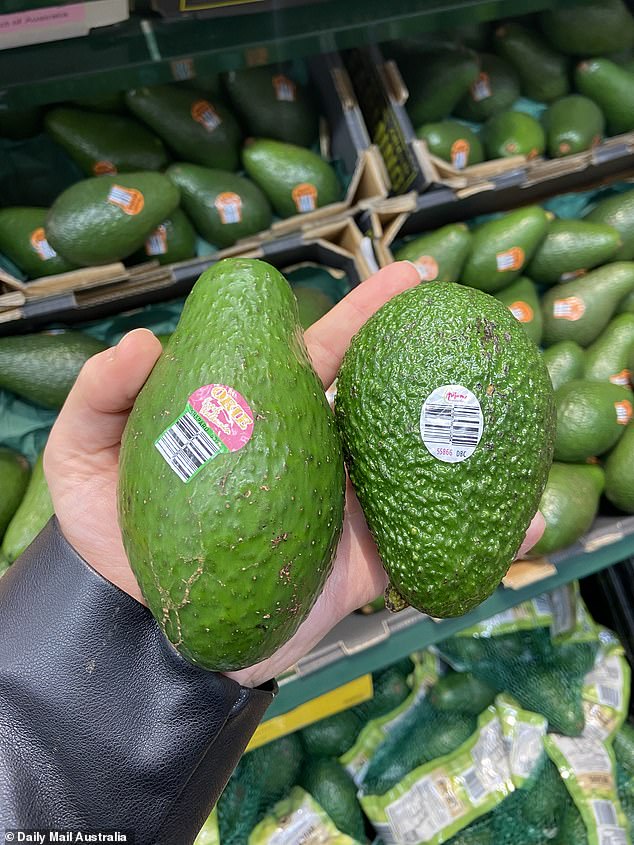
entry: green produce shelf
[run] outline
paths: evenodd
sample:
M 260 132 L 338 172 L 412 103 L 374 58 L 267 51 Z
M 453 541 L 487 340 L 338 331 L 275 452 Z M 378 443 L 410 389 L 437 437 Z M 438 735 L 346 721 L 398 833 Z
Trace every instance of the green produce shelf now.
M 410 608 L 396 615 L 383 611 L 368 616 L 353 614 L 336 627 L 306 658 L 299 662 L 294 672 L 281 680 L 279 694 L 267 712 L 266 720 L 281 715 L 308 701 L 367 673 L 374 672 L 416 651 L 438 642 L 493 615 L 500 613 L 522 602 L 634 556 L 634 516 L 623 518 L 599 518 L 590 532 L 578 543 L 562 552 L 552 555 L 548 560 L 557 568 L 555 573 L 520 589 L 500 588 L 474 611 L 461 617 L 437 622 Z
M 555 5 L 569 5 L 573 0 L 561 0 L 556 4 L 547 0 L 395 0 L 389 3 L 379 0 L 321 0 L 272 12 L 224 17 L 170 19 L 133 17 L 127 22 L 92 32 L 89 36 L 0 51 L 0 109 L 25 107 L 86 96 L 94 96 L 121 89 L 187 79 L 199 75 L 352 47 L 365 43 L 383 41 L 426 31 L 533 12 Z

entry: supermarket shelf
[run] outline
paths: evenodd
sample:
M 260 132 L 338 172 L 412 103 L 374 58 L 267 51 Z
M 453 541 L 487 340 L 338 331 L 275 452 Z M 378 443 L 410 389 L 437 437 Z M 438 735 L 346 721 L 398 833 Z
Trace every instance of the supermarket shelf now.
M 388 40 L 424 31 L 532 12 L 554 5 L 546 0 L 395 0 L 386 4 L 384 0 L 322 0 L 316 3 L 289 7 L 272 12 L 226 17 L 167 19 L 133 17 L 124 23 L 94 31 L 85 37 L 0 51 L 0 108 L 18 108 L 104 93 L 120 89 L 186 79 L 199 75 L 351 47 L 365 43 Z M 558 6 L 569 4 L 573 0 L 559 0 Z
M 634 516 L 623 518 L 599 518 L 590 532 L 575 545 L 548 558 L 557 570 L 553 575 L 518 589 L 501 587 L 475 610 L 461 617 L 438 622 L 410 608 L 396 615 L 385 611 L 368 616 L 353 614 L 343 621 L 305 658 L 298 663 L 293 674 L 280 681 L 280 692 L 266 714 L 266 720 L 282 714 L 308 701 L 365 674 L 378 670 L 415 651 L 440 641 L 482 620 L 559 586 L 601 570 L 634 555 Z

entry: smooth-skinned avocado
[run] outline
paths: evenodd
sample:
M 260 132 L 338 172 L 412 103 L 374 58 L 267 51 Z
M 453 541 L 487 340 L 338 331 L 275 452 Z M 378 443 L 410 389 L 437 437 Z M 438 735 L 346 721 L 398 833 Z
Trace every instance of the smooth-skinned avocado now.
M 482 138 L 488 158 L 493 159 L 522 155 L 528 158 L 533 158 L 544 153 L 546 141 L 544 131 L 540 123 L 530 115 L 517 111 L 506 111 L 497 114 L 488 120 L 482 131 Z
M 622 0 L 594 0 L 566 7 L 548 9 L 539 16 L 542 29 L 553 46 L 563 53 L 582 56 L 592 56 L 624 50 L 632 47 L 634 40 L 634 23 L 627 7 Z
M 124 112 L 126 108 L 125 103 L 125 91 L 118 91 L 113 93 L 77 98 L 72 100 L 71 103 L 83 109 L 87 109 L 91 111 L 106 113 L 113 113 Z
M 254 235 L 270 226 L 272 219 L 272 212 L 268 200 L 259 187 L 249 180 L 228 171 L 218 170 L 187 163 L 177 163 L 168 168 L 165 175 L 180 189 L 182 205 L 201 235 L 210 243 L 220 248 L 231 246 L 239 240 Z
M 520 95 L 520 87 L 518 74 L 509 62 L 493 54 L 481 54 L 479 58 L 480 72 L 477 78 L 472 84 L 468 93 L 460 100 L 454 111 L 457 117 L 476 122 L 484 122 L 496 113 L 509 109 Z
M 20 503 L 27 488 L 30 475 L 30 466 L 26 458 L 19 453 L 4 447 L 0 447 L 0 487 L 2 494 L 0 501 L 0 538 L 4 535 L 5 531 Z
M 634 291 L 632 291 L 622 300 L 617 310 L 617 313 L 634 313 Z
M 26 549 L 45 526 L 53 514 L 54 510 L 43 468 L 43 452 L 35 462 L 26 491 L 4 534 L 0 554 L 10 563 L 16 560 Z
M 623 313 L 614 317 L 596 341 L 587 348 L 585 356 L 584 378 L 589 380 L 609 382 L 628 387 L 632 374 L 628 365 L 634 348 L 634 313 Z
M 539 502 L 551 462 L 555 425 L 552 384 L 537 348 L 507 308 L 491 296 L 456 284 L 434 282 L 420 285 L 392 299 L 377 312 L 355 336 L 340 368 L 335 409 L 349 472 L 394 592 L 413 606 L 435 617 L 462 615 L 485 599 L 498 585 L 520 545 Z
M 591 464 L 575 464 L 554 462 L 551 468 L 539 507 L 546 523 L 544 534 L 533 549 L 531 554 L 546 555 L 571 545 L 590 529 L 598 509 L 599 500 L 604 484 L 604 472 L 599 466 Z
M 180 208 L 176 208 L 169 217 L 164 220 L 146 237 L 143 247 L 135 256 L 140 261 L 156 260 L 162 265 L 186 260 L 196 256 L 196 232 L 186 215 Z
M 529 337 L 539 346 L 541 340 L 543 321 L 540 302 L 536 286 L 529 277 L 521 276 L 495 296 L 507 306 L 513 315 L 523 326 Z
M 544 284 L 551 284 L 568 281 L 599 265 L 604 264 L 615 256 L 621 244 L 619 233 L 612 227 L 605 224 L 593 223 L 587 220 L 553 220 L 549 223 L 546 236 L 535 252 L 527 269 L 527 273 L 537 282 Z
M 167 163 L 167 153 L 161 140 L 136 120 L 116 114 L 101 114 L 80 109 L 57 107 L 48 112 L 45 118 L 46 130 L 57 144 L 61 145 L 87 176 L 97 176 L 105 173 L 130 172 L 142 170 L 161 170 Z
M 44 407 L 57 409 L 61 408 L 83 365 L 88 359 L 106 348 L 104 343 L 89 335 L 75 331 L 58 331 L 0 338 L 0 387 L 12 391 L 21 397 Z
M 622 301 L 634 288 L 634 261 L 615 261 L 570 281 L 557 285 L 546 292 L 542 300 L 544 323 L 543 339 L 546 346 L 561 340 L 573 340 L 585 348 L 598 337 L 608 323 Z
M 546 234 L 548 219 L 545 211 L 536 205 L 513 211 L 501 217 L 486 222 L 478 226 L 472 233 L 471 250 L 462 271 L 460 281 L 467 285 L 489 292 L 495 292 L 505 287 L 521 274 Z
M 426 123 L 442 120 L 450 114 L 478 77 L 479 69 L 477 55 L 468 49 L 435 45 L 425 51 L 424 61 L 421 60 L 420 49 L 405 52 L 399 59 L 398 65 L 409 91 L 407 110 L 415 127 Z
M 269 139 L 257 139 L 246 143 L 242 154 L 244 167 L 248 174 L 267 196 L 279 216 L 284 218 L 299 214 L 307 213 L 326 205 L 339 201 L 342 197 L 342 188 L 334 169 L 316 153 L 301 147 Z
M 631 131 L 634 127 L 634 73 L 604 58 L 594 58 L 581 61 L 575 69 L 575 83 L 579 92 L 592 100 L 599 106 L 605 117 L 610 134 L 617 134 Z
M 322 385 L 307 356 L 293 291 L 281 274 L 267 263 L 251 259 L 224 259 L 203 273 L 186 301 L 180 321 L 133 406 L 122 440 L 118 500 L 120 522 L 125 549 L 148 606 L 172 643 L 184 657 L 203 668 L 227 671 L 252 665 L 270 655 L 295 632 L 312 607 L 327 578 L 341 532 L 345 489 L 341 445 Z
M 494 701 L 497 691 L 470 673 L 451 672 L 439 679 L 432 689 L 430 695 L 430 701 L 434 708 L 440 711 L 459 712 L 477 716 Z
M 327 814 L 339 830 L 351 837 L 354 842 L 363 842 L 366 838 L 363 816 L 357 797 L 357 787 L 345 768 L 336 759 L 320 758 L 306 760 L 301 779 L 301 784 L 312 796 Z
M 542 118 L 547 137 L 547 148 L 549 156 L 553 158 L 563 157 L 589 149 L 600 142 L 605 130 L 605 119 L 603 113 L 593 100 L 578 94 L 573 94 L 561 98 L 552 103 Z
M 621 510 L 627 513 L 634 513 L 634 425 L 630 423 L 617 444 L 608 456 L 605 465 L 605 472 L 606 480 L 605 489 L 606 497 Z
M 415 264 L 423 281 L 442 281 L 447 282 L 460 280 L 460 274 L 470 249 L 472 237 L 468 227 L 463 223 L 448 225 L 429 233 L 420 236 L 408 241 L 394 253 L 395 261 L 408 260 Z
M 318 136 L 318 108 L 308 89 L 291 78 L 282 68 L 270 66 L 231 71 L 224 75 L 223 84 L 232 106 L 248 134 L 254 137 L 269 138 L 301 146 L 309 147 Z
M 417 137 L 424 140 L 430 153 L 446 161 L 459 170 L 471 165 L 480 163 L 484 160 L 484 155 L 481 142 L 475 132 L 458 121 L 445 120 L 440 122 L 423 124 L 417 131 Z
M 351 708 L 313 723 L 302 730 L 300 735 L 306 753 L 315 757 L 340 757 L 353 745 L 362 727 L 362 723 L 359 717 Z
M 556 390 L 563 384 L 574 379 L 579 379 L 583 376 L 585 360 L 585 350 L 574 341 L 565 340 L 554 344 L 543 351 L 543 359 L 549 373 L 554 390 Z
M 314 287 L 303 285 L 293 285 L 293 291 L 297 300 L 300 322 L 303 328 L 307 329 L 316 322 L 329 311 L 335 304 L 332 298 L 322 291 Z
M 74 270 L 76 266 L 56 252 L 48 241 L 45 226 L 48 209 L 29 207 L 12 207 L 0 209 L 0 252 L 8 257 L 29 278 L 33 279 L 43 276 L 54 275 Z
M 603 199 L 583 218 L 587 221 L 611 226 L 619 232 L 621 245 L 612 260 L 619 261 L 630 260 L 634 258 L 634 190 L 629 190 Z
M 633 403 L 632 392 L 624 386 L 581 379 L 567 382 L 555 391 L 555 402 L 557 414 L 557 425 L 554 452 L 555 460 L 574 463 L 584 461 L 589 458 L 602 455 L 614 446 L 622 435 L 632 416 Z
M 46 219 L 45 228 L 48 239 L 53 248 L 68 260 L 82 266 L 105 264 L 128 257 L 143 245 L 147 236 L 177 208 L 181 194 L 177 187 L 161 173 L 139 172 L 100 176 L 80 181 L 66 189 L 54 202 Z
M 239 151 L 241 140 L 241 132 L 238 124 L 232 113 L 222 104 L 216 100 L 210 101 L 191 88 L 173 85 L 161 85 L 150 88 L 140 88 L 126 92 L 126 103 L 131 112 L 153 130 L 172 151 L 175 157 L 208 167 L 232 171 L 238 170 L 240 164 Z
M 535 32 L 519 23 L 503 23 L 494 33 L 494 48 L 497 53 L 511 63 L 519 75 L 523 94 L 531 99 L 543 102 L 550 102 L 567 94 L 570 87 L 568 75 L 568 60 L 554 49 Z

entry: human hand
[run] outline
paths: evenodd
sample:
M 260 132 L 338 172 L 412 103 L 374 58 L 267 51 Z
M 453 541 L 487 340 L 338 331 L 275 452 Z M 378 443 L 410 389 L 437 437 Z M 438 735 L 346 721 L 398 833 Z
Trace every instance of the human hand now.
M 126 556 L 117 519 L 117 484 L 120 441 L 130 409 L 161 352 L 161 344 L 148 330 L 138 329 L 125 336 L 118 345 L 91 358 L 83 368 L 51 432 L 44 457 L 44 466 L 61 531 L 81 556 L 102 575 L 141 603 L 145 603 Z M 344 528 L 332 572 L 316 604 L 294 636 L 271 657 L 255 666 L 228 674 L 244 686 L 256 686 L 280 673 L 308 652 L 334 625 L 352 611 L 379 596 L 388 582 L 356 496 L 348 483 Z M 353 335 L 376 310 L 392 297 L 419 282 L 418 273 L 410 262 L 399 262 L 378 272 L 348 295 L 304 335 L 315 368 L 326 388 L 334 380 L 344 353 Z M 543 532 L 543 519 L 539 513 L 530 526 L 520 554 L 535 544 Z

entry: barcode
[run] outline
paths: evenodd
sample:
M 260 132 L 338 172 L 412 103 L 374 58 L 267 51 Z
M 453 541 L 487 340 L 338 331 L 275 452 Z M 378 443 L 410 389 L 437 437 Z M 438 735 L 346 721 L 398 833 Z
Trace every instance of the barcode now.
M 477 804 L 486 796 L 487 792 L 485 786 L 483 785 L 474 768 L 471 768 L 462 774 L 462 779 L 470 799 L 473 804 Z
M 599 827 L 599 845 L 627 845 L 628 839 L 625 830 L 620 827 Z
M 497 255 L 497 268 L 501 271 L 506 270 L 515 269 L 516 261 L 515 255 L 512 253 L 501 253 Z
M 297 206 L 300 213 L 304 213 L 312 211 L 315 209 L 315 204 L 313 195 L 306 194 L 299 197 L 297 202 Z
M 599 700 L 601 704 L 604 704 L 616 709 L 620 709 L 621 699 L 620 689 L 608 686 L 600 685 L 597 688 Z
M 43 260 L 48 260 L 57 256 L 57 254 L 53 247 L 50 245 L 46 238 L 44 238 L 38 242 L 38 251 L 40 255 Z
M 618 821 L 615 808 L 613 803 L 607 800 L 600 800 L 598 799 L 591 802 L 594 815 L 599 826 L 605 825 L 618 826 Z
M 172 469 L 182 481 L 187 482 L 198 472 L 205 463 L 215 457 L 221 450 L 221 446 L 200 426 L 189 412 L 185 412 L 174 424 L 163 433 L 155 443 L 156 448 Z
M 465 151 L 461 151 L 454 154 L 453 159 L 453 166 L 457 169 L 465 169 L 467 162 L 467 154 Z
M 156 255 L 165 254 L 167 251 L 167 246 L 166 241 L 162 233 L 156 232 L 149 236 L 146 242 L 146 253 L 149 255 Z
M 475 446 L 479 443 L 480 427 L 480 408 L 443 404 L 426 404 L 423 437 L 424 442 L 462 446 Z
M 132 193 L 119 186 L 113 185 L 109 192 L 108 199 L 113 202 L 123 205 L 129 205 L 132 199 Z
M 543 594 L 533 599 L 533 604 L 536 611 L 538 615 L 550 615 L 551 608 L 550 601 L 548 594 Z

